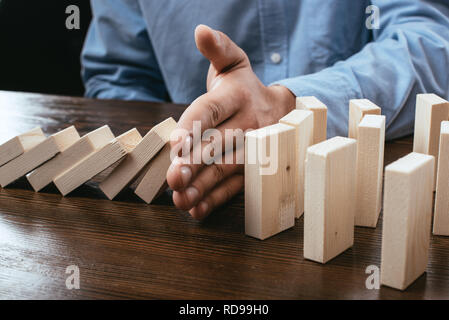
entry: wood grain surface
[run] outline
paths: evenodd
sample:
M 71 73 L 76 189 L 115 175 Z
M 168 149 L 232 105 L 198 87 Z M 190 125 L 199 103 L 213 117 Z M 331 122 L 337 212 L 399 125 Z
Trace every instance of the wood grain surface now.
M 367 265 L 380 265 L 382 219 L 376 229 L 356 227 L 353 247 L 324 265 L 305 260 L 303 256 L 303 218 L 297 221 L 295 227 L 262 242 L 244 235 L 243 195 L 238 196 L 203 222 L 194 221 L 186 212 L 175 209 L 168 193 L 163 194 L 153 205 L 147 205 L 128 189 L 113 201 L 108 201 L 93 182 L 81 187 L 65 198 L 60 195 L 53 185 L 36 194 L 24 178 L 0 191 L 0 299 L 116 299 L 141 298 L 174 299 L 432 299 L 449 299 L 449 238 L 432 236 L 427 272 L 404 292 L 384 287 L 379 290 L 368 290 L 365 286 Z M 116 136 L 134 127 L 144 134 L 153 126 L 171 115 L 176 121 L 186 107 L 181 105 L 114 101 L 98 101 L 86 99 L 21 93 L 0 92 L 0 142 L 40 125 L 48 135 L 74 124 L 82 135 L 107 123 Z M 387 143 L 385 151 L 385 165 L 410 152 L 413 146 L 411 138 Z M 67 276 L 65 269 L 71 265 L 77 265 L 80 270 L 80 290 L 67 290 L 65 283 Z

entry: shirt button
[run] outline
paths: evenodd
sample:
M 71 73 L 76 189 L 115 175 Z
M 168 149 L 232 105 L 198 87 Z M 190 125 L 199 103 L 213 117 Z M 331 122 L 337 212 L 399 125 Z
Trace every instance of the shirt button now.
M 272 63 L 277 64 L 279 64 L 281 62 L 282 58 L 280 54 L 276 52 L 274 54 L 273 52 L 270 58 L 272 62 Z

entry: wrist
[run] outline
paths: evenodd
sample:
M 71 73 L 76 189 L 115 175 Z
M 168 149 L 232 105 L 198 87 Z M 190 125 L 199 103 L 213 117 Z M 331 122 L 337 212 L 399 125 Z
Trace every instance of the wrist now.
M 275 106 L 276 110 L 279 111 L 279 119 L 291 111 L 295 109 L 296 100 L 296 96 L 287 88 L 283 86 L 279 85 L 273 85 L 268 87 L 268 88 L 271 93 L 272 105 Z

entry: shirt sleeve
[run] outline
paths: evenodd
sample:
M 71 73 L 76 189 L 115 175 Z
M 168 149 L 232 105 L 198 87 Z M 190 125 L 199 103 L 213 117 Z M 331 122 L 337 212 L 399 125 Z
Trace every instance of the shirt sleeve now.
M 86 89 L 85 96 L 104 99 L 142 100 L 149 101 L 163 101 L 169 99 L 168 95 L 147 30 L 146 25 L 137 0 L 93 0 L 91 4 L 93 16 L 81 57 L 82 63 L 82 76 Z
M 379 105 L 387 119 L 386 134 L 388 140 L 411 134 L 414 128 L 416 94 L 430 92 L 447 98 L 449 94 L 449 6 L 446 0 L 433 0 L 432 4 L 428 1 L 407 0 L 403 1 L 377 0 L 371 2 L 380 9 L 380 28 L 373 31 L 373 41 L 368 44 L 357 54 L 317 73 L 283 80 L 275 83 L 287 87 L 297 96 L 314 95 L 328 105 L 328 136 L 347 135 L 348 125 L 348 105 L 350 99 L 366 98 Z

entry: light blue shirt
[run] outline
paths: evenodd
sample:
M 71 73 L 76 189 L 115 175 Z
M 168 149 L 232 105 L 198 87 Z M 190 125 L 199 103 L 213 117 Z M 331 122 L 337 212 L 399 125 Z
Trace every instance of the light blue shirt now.
M 348 125 L 348 105 L 350 99 L 366 98 L 380 106 L 387 119 L 387 137 L 391 139 L 413 133 L 416 94 L 430 92 L 447 99 L 449 95 L 449 0 L 268 0 L 91 0 L 94 15 L 82 54 L 83 76 L 88 97 L 189 103 L 206 91 L 206 79 L 209 63 L 197 50 L 194 40 L 194 29 L 199 24 L 205 24 L 224 32 L 248 54 L 254 71 L 265 85 L 277 83 L 287 87 L 297 96 L 315 96 L 328 106 L 328 136 L 347 135 Z M 374 22 L 372 14 L 365 12 L 370 4 L 380 8 L 380 29 L 367 28 L 367 22 Z

